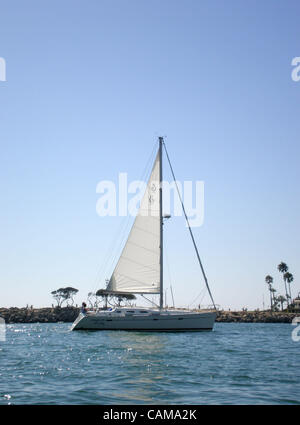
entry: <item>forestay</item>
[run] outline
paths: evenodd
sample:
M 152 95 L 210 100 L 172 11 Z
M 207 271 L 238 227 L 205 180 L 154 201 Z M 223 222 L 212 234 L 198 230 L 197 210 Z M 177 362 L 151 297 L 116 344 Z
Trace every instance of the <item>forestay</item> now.
M 113 292 L 146 293 L 160 293 L 160 208 L 159 184 L 160 178 L 159 174 L 160 166 L 159 152 L 155 160 L 149 180 L 136 217 L 128 238 L 108 285 L 106 289 Z

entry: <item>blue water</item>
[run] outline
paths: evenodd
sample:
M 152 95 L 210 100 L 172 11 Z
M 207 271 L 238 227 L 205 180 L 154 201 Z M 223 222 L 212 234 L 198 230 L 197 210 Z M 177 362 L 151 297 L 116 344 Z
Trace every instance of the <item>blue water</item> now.
M 69 332 L 70 324 L 16 324 L 7 326 L 6 341 L 0 343 L 0 404 L 188 404 L 300 404 L 300 342 L 294 342 L 291 337 L 293 326 L 286 324 L 216 323 L 214 332 L 190 333 L 143 333 L 119 331 L 81 332 Z

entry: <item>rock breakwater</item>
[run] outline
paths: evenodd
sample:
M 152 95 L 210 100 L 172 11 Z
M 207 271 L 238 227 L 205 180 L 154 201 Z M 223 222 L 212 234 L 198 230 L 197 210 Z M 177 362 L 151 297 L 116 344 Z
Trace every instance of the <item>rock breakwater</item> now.
M 51 308 L 41 308 L 37 309 L 23 308 L 19 308 L 13 307 L 11 308 L 0 308 L 0 316 L 4 319 L 6 323 L 45 323 L 68 322 L 73 322 L 78 315 L 80 309 L 75 307 Z
M 4 319 L 6 323 L 53 323 L 62 322 L 69 323 L 73 322 L 79 313 L 79 308 L 75 307 L 65 307 L 61 308 L 57 307 L 53 308 L 43 308 L 35 309 L 10 307 L 12 308 L 0 308 L 0 316 Z M 229 322 L 252 323 L 291 323 L 294 317 L 300 316 L 300 312 L 298 313 L 259 311 L 226 311 L 220 310 L 217 314 L 216 322 Z

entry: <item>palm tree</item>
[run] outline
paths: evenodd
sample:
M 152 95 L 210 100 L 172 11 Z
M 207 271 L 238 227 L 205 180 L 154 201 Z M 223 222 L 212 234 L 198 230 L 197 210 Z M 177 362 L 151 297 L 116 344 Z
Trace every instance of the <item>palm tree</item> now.
M 271 283 L 273 283 L 273 279 L 272 276 L 268 275 L 265 278 L 265 280 L 268 285 L 270 293 L 271 310 L 272 312 L 273 308 L 272 293 L 272 288 Z
M 285 292 L 287 300 L 287 303 L 289 307 L 289 302 L 288 298 L 289 298 L 287 291 L 286 280 L 285 275 L 288 270 L 288 267 L 286 263 L 282 262 L 278 265 L 278 268 L 279 272 L 283 273 L 283 277 L 285 286 Z
M 281 311 L 283 311 L 283 304 L 286 300 L 287 299 L 283 296 L 281 295 L 277 297 L 277 301 L 280 302 L 281 306 Z
M 284 277 L 285 281 L 288 283 L 289 289 L 289 296 L 291 302 L 292 299 L 290 285 L 290 283 L 294 280 L 293 276 L 290 272 L 286 272 L 283 277 Z
M 273 308 L 276 312 L 277 310 L 277 306 L 278 302 L 276 297 L 275 296 L 275 292 L 277 292 L 276 289 L 271 286 L 270 291 L 272 293 L 273 303 Z

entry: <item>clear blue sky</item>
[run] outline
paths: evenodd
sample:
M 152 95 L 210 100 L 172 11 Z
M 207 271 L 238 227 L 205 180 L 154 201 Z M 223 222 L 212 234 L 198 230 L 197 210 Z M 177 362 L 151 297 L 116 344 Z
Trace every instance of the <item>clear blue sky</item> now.
M 266 306 L 269 298 L 263 278 L 271 273 L 276 288 L 283 293 L 282 277 L 276 269 L 279 261 L 285 261 L 294 275 L 293 293 L 300 291 L 299 247 L 300 243 L 299 184 L 300 84 L 291 80 L 291 60 L 300 54 L 299 1 L 223 1 L 177 0 L 17 1 L 1 2 L 0 25 L 0 57 L 6 58 L 7 82 L 0 82 L 0 230 L 0 306 L 51 305 L 50 291 L 65 285 L 79 288 L 78 303 L 94 288 L 97 272 L 107 254 L 121 218 L 100 218 L 96 213 L 96 184 L 103 179 L 117 181 L 119 172 L 128 172 L 131 179 L 139 178 L 157 137 L 167 135 L 166 141 L 178 179 L 204 180 L 205 184 L 205 220 L 202 227 L 195 229 L 195 235 L 215 300 L 224 308 L 261 307 L 264 293 Z M 203 286 L 190 242 L 181 219 L 174 218 L 166 230 L 166 243 L 176 303 L 180 305 L 188 304 Z

